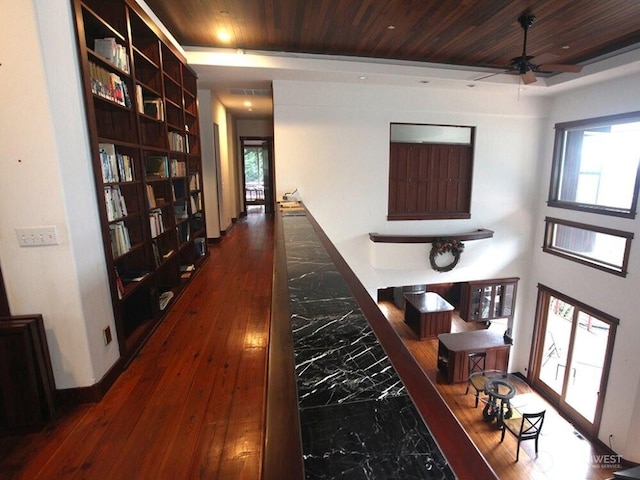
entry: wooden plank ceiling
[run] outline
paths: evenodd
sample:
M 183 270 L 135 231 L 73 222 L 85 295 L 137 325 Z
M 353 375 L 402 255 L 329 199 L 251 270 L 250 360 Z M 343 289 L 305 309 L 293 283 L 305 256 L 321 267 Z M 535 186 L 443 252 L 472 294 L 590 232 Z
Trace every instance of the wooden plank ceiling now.
M 526 13 L 533 14 L 538 18 L 529 31 L 527 55 L 537 56 L 544 53 L 556 55 L 552 63 L 580 64 L 640 42 L 640 0 L 541 0 L 519 1 L 485 0 L 184 0 L 179 1 L 145 0 L 182 46 L 197 46 L 380 58 L 477 67 L 506 68 L 513 58 L 522 55 L 523 32 L 517 18 Z M 226 43 L 217 37 L 222 30 L 231 37 Z

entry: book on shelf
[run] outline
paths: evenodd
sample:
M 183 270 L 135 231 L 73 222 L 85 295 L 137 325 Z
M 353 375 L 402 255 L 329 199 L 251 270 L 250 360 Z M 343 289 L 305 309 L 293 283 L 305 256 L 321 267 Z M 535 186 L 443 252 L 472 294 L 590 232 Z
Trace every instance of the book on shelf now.
M 148 207 L 150 209 L 156 208 L 157 206 L 155 194 L 153 186 L 149 184 L 145 185 L 147 197 Z
M 149 217 L 151 233 L 151 236 L 155 238 L 159 235 L 164 232 L 163 214 L 161 209 L 154 209 L 149 212 Z
M 189 190 L 192 191 L 196 191 L 200 190 L 200 179 L 199 172 L 191 172 L 189 176 Z
M 206 254 L 207 248 L 206 243 L 206 239 L 202 237 L 198 237 L 194 239 L 194 245 L 195 251 L 197 256 L 203 256 Z
M 189 241 L 190 237 L 190 226 L 188 222 L 182 222 L 177 225 L 176 228 L 179 243 L 185 243 Z
M 104 195 L 108 221 L 111 221 L 119 219 L 128 215 L 125 199 L 120 190 L 120 187 L 104 186 Z
M 189 218 L 188 217 L 187 201 L 180 201 L 175 203 L 174 204 L 174 210 L 176 222 Z
M 184 136 L 177 132 L 171 131 L 168 134 L 169 148 L 174 151 L 185 152 L 185 145 Z
M 131 250 L 131 245 L 128 230 L 123 220 L 109 225 L 111 241 L 112 251 L 113 256 L 116 257 L 123 255 Z
M 167 291 L 162 293 L 159 297 L 159 306 L 160 310 L 164 310 L 168 304 L 174 296 L 174 295 L 172 291 Z
M 133 160 L 130 156 L 118 153 L 113 144 L 99 143 L 99 149 L 100 159 L 103 182 L 108 183 L 133 181 Z
M 183 264 L 185 265 L 180 265 L 180 271 L 183 272 L 191 272 L 195 270 L 195 268 L 194 264 Z
M 170 159 L 170 169 L 171 177 L 182 177 L 186 176 L 186 162 L 175 159 Z
M 159 248 L 157 242 L 154 240 L 151 245 L 152 245 L 152 250 L 155 264 L 156 268 L 160 266 L 162 262 L 162 259 L 159 252 Z
M 111 101 L 126 107 L 131 107 L 131 103 L 126 82 L 118 75 L 105 69 L 92 62 L 89 62 L 90 74 L 91 90 L 93 94 Z
M 94 51 L 110 63 L 128 74 L 130 72 L 128 55 L 125 47 L 117 43 L 115 38 L 111 37 L 99 39 L 94 39 Z
M 123 272 L 121 276 L 122 280 L 125 285 L 129 283 L 137 282 L 141 282 L 143 280 L 148 276 L 150 272 L 146 270 L 129 270 Z
M 118 269 L 114 267 L 116 284 L 117 292 L 119 300 L 120 299 L 122 299 L 125 294 L 125 288 L 122 279 L 119 274 Z
M 169 174 L 168 159 L 166 156 L 150 156 L 145 159 L 145 174 L 147 178 L 169 178 Z
M 192 213 L 194 213 L 198 212 L 202 209 L 200 193 L 196 192 L 197 193 L 193 193 L 190 195 L 191 203 L 191 209 Z

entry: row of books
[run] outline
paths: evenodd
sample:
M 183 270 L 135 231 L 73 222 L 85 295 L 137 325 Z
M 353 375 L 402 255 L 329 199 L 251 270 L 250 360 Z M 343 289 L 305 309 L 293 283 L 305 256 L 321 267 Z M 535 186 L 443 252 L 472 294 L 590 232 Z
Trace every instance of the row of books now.
M 104 58 L 110 63 L 127 73 L 130 73 L 129 58 L 125 47 L 117 43 L 115 38 L 107 37 L 108 38 L 96 39 L 94 41 L 94 51 L 99 55 Z
M 178 161 L 177 159 L 170 159 L 170 173 L 172 177 L 183 177 L 187 175 L 186 166 L 186 162 L 182 161 Z
M 123 255 L 131 250 L 131 246 L 129 232 L 123 220 L 109 225 L 110 231 L 112 251 L 113 256 L 116 257 Z
M 198 212 L 203 209 L 202 208 L 201 197 L 200 193 L 195 192 L 197 193 L 193 193 L 190 195 L 191 203 L 191 210 L 193 213 Z
M 179 132 L 169 131 L 168 136 L 169 146 L 170 150 L 182 152 L 189 152 L 188 144 L 184 136 L 178 133 Z
M 107 213 L 108 221 L 113 221 L 128 215 L 125 199 L 120 190 L 120 187 L 104 186 L 104 194 Z
M 149 212 L 149 218 L 151 231 L 151 235 L 154 239 L 156 237 L 165 231 L 162 210 L 160 209 L 154 209 Z
M 130 156 L 117 153 L 113 144 L 100 143 L 99 147 L 103 182 L 107 183 L 133 181 L 133 160 Z
M 126 84 L 120 76 L 105 69 L 92 62 L 89 62 L 91 82 L 91 89 L 92 93 L 98 96 L 114 102 L 125 107 L 131 107 L 131 102 Z

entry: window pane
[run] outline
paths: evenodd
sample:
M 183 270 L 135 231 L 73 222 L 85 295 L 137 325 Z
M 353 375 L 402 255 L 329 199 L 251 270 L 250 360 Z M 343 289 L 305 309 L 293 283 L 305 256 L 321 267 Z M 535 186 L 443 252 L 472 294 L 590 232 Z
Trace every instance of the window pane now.
M 539 378 L 557 393 L 561 395 L 562 391 L 564 373 L 567 363 L 567 355 L 569 348 L 574 307 L 571 305 L 551 296 L 549 304 L 549 310 L 547 314 L 547 321 L 543 352 L 544 352 L 539 375 Z
M 578 322 L 571 362 L 570 376 L 567 385 L 566 401 L 590 422 L 594 420 L 608 343 L 609 325 L 582 311 L 578 315 Z
M 610 265 L 621 269 L 624 256 L 626 239 L 598 232 L 594 232 L 570 226 L 555 224 L 552 247 L 554 247 L 587 257 L 595 262 Z
M 564 206 L 568 208 L 586 208 L 603 213 L 631 214 L 635 212 L 638 166 L 640 159 L 640 122 L 637 117 L 624 119 L 614 118 L 608 123 L 606 118 L 585 121 L 579 126 L 572 126 L 555 125 L 558 132 L 555 141 L 561 143 L 555 147 L 556 154 L 554 169 L 557 173 L 553 182 L 550 203 L 555 206 Z
M 556 219 L 546 218 L 546 232 L 543 250 L 548 253 L 552 253 L 573 260 L 622 275 L 626 275 L 628 254 L 630 241 L 633 237 L 632 233 L 608 229 Z

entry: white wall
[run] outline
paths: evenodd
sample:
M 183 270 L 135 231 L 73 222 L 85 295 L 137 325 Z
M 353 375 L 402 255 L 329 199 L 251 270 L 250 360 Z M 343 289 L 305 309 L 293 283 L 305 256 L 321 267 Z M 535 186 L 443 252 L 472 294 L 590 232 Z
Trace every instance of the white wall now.
M 215 155 L 216 147 L 214 143 L 214 130 L 212 94 L 210 90 L 203 89 L 199 89 L 198 92 L 200 137 L 203 181 L 207 236 L 209 238 L 220 238 L 220 222 L 218 192 L 218 175 Z
M 640 358 L 638 351 L 638 341 L 640 337 L 638 278 L 640 271 L 640 253 L 637 242 L 640 238 L 640 220 L 618 218 L 547 207 L 548 181 L 550 177 L 553 146 L 553 126 L 557 123 L 640 110 L 640 78 L 633 76 L 565 93 L 555 98 L 546 130 L 549 132 L 544 141 L 540 158 L 543 182 L 539 185 L 538 202 L 540 213 L 535 224 L 535 247 L 542 246 L 544 231 L 543 220 L 545 216 L 568 219 L 584 223 L 603 226 L 634 233 L 635 238 L 632 242 L 628 276 L 624 278 L 613 275 L 544 253 L 539 248 L 534 248 L 532 276 L 536 281 L 616 317 L 620 320 L 615 341 L 615 346 L 599 437 L 604 443 L 609 444 L 609 434 L 613 435 L 613 447 L 616 452 L 633 461 L 640 462 Z M 534 319 L 532 314 L 523 318 L 523 330 L 532 331 Z M 536 298 L 532 296 L 527 309 L 533 313 Z
M 640 82 L 634 77 L 550 98 L 517 98 L 517 91 L 493 94 L 478 90 L 431 90 L 427 88 L 396 89 L 372 86 L 274 81 L 274 108 L 278 195 L 297 187 L 304 202 L 373 297 L 380 287 L 514 276 L 520 276 L 510 371 L 525 371 L 528 364 L 538 283 L 542 283 L 621 319 L 599 439 L 608 444 L 612 433 L 614 450 L 629 460 L 640 461 L 640 359 L 637 351 L 640 327 L 633 313 L 640 310 L 640 298 L 634 277 L 640 270 L 640 255 L 632 248 L 629 277 L 624 279 L 576 264 L 541 252 L 544 215 L 550 215 L 588 222 L 590 215 L 557 211 L 546 206 L 553 143 L 554 123 L 640 109 Z M 476 127 L 471 220 L 387 222 L 389 124 L 395 122 L 467 125 Z M 395 245 L 373 244 L 368 237 L 369 232 L 404 234 L 451 234 L 471 231 L 480 227 L 496 231 L 492 239 L 469 241 L 457 267 L 449 273 L 435 273 L 427 261 L 430 245 Z M 607 218 L 597 219 L 603 225 L 640 234 L 637 221 Z
M 3 13 L 0 17 L 0 78 L 3 84 L 0 93 L 0 257 L 12 314 L 43 314 L 56 384 L 58 389 L 94 385 L 120 357 L 116 341 L 104 347 L 101 330 L 109 325 L 115 333 L 103 253 L 80 84 L 70 2 L 63 0 L 34 1 L 26 0 L 10 0 L 3 5 Z M 18 247 L 14 228 L 56 225 L 60 245 L 28 248 Z
M 522 278 L 519 291 L 525 292 L 530 288 L 529 275 L 532 225 L 536 211 L 538 148 L 548 114 L 548 100 L 519 97 L 515 86 L 502 94 L 488 93 L 480 89 L 449 90 L 425 88 L 395 89 L 391 87 L 320 83 L 275 81 L 274 86 L 274 101 L 277 195 L 298 188 L 304 202 L 373 297 L 381 287 L 518 276 Z M 467 125 L 476 127 L 473 191 L 470 220 L 387 221 L 389 133 L 391 122 Z M 457 267 L 449 273 L 437 273 L 430 268 L 428 258 L 431 244 L 375 244 L 369 240 L 369 232 L 432 235 L 470 232 L 479 228 L 486 228 L 495 231 L 494 238 L 468 242 Z M 513 370 L 523 369 L 529 346 L 528 339 L 516 339 Z

